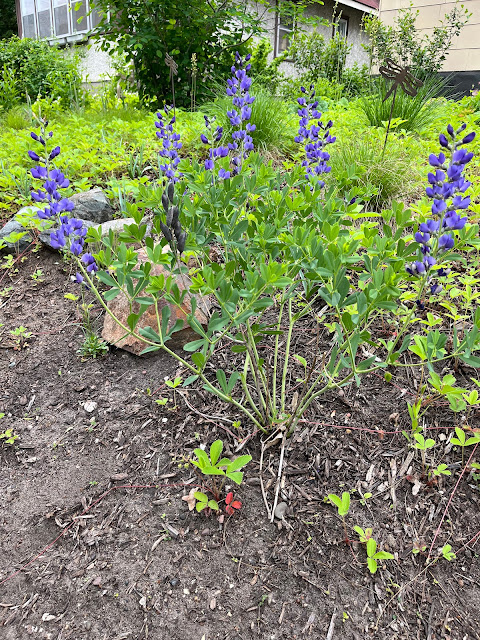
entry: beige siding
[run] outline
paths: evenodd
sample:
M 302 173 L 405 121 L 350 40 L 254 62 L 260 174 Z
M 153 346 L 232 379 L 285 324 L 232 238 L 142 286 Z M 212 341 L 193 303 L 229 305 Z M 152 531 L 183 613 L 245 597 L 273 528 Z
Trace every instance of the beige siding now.
M 443 67 L 444 72 L 480 71 L 480 0 L 465 0 L 461 2 L 472 15 L 467 25 L 463 30 L 460 36 L 454 40 L 452 47 Z M 455 7 L 455 3 L 450 1 L 434 0 L 413 0 L 413 8 L 418 10 L 417 26 L 425 34 L 431 34 L 435 26 L 440 25 L 443 17 Z M 386 24 L 392 24 L 399 9 L 410 7 L 410 0 L 380 0 L 380 19 Z

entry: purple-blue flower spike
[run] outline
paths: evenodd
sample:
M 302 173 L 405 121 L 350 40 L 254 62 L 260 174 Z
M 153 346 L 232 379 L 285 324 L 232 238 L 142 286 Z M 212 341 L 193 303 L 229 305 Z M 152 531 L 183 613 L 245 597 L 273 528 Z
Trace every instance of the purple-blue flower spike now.
M 232 165 L 232 171 L 220 171 L 218 176 L 224 178 L 236 175 L 241 171 L 243 162 L 254 148 L 253 140 L 250 134 L 255 130 L 256 126 L 249 123 L 252 112 L 251 106 L 255 99 L 249 92 L 253 80 L 247 75 L 251 68 L 249 61 L 252 55 L 248 54 L 244 59 L 236 51 L 234 64 L 231 68 L 232 77 L 228 80 L 226 94 L 232 98 L 233 108 L 226 112 L 230 122 L 235 129 L 232 135 L 232 142 L 228 144 L 228 149 L 233 152 Z M 220 147 L 223 154 L 225 148 Z M 219 157 L 224 156 L 218 153 Z
M 84 221 L 76 218 L 70 218 L 67 214 L 74 210 L 74 203 L 67 198 L 63 197 L 59 190 L 68 187 L 70 183 L 61 171 L 52 167 L 52 162 L 60 153 L 60 147 L 49 148 L 47 141 L 52 138 L 53 132 L 46 133 L 46 128 L 48 124 L 47 120 L 38 119 L 40 126 L 40 136 L 34 132 L 30 134 L 32 139 L 39 143 L 43 148 L 40 155 L 33 151 L 28 152 L 29 157 L 40 164 L 30 170 L 32 177 L 43 182 L 43 187 L 31 192 L 32 198 L 35 202 L 43 202 L 47 204 L 46 208 L 42 210 L 37 210 L 37 217 L 42 220 L 55 220 L 59 227 L 50 233 L 50 240 L 53 249 L 70 251 L 74 256 L 80 256 L 83 250 L 87 229 L 84 225 Z
M 216 120 L 215 116 L 210 118 L 206 115 L 204 116 L 206 131 L 206 133 L 200 136 L 202 142 L 210 147 L 209 150 L 207 159 L 205 161 L 205 170 L 213 171 L 215 167 L 215 162 L 216 158 L 227 157 L 229 152 L 228 147 L 220 146 L 216 147 L 215 144 L 221 141 L 223 134 L 223 128 L 218 125 L 214 131 L 212 126 Z M 218 176 L 223 179 L 225 170 L 220 170 Z
M 315 98 L 315 91 L 313 83 L 310 88 L 310 95 L 307 102 L 307 97 L 302 96 L 297 99 L 300 108 L 296 111 L 300 117 L 298 134 L 295 138 L 295 142 L 304 145 L 306 159 L 301 164 L 306 169 L 305 177 L 309 180 L 311 175 L 316 178 L 325 173 L 329 173 L 331 169 L 327 162 L 330 158 L 330 154 L 323 149 L 328 145 L 336 141 L 336 137 L 330 136 L 330 130 L 333 124 L 330 120 L 325 126 L 321 121 L 322 114 L 317 110 L 318 102 Z M 323 180 L 317 179 L 318 188 L 322 188 L 325 184 Z M 303 86 L 301 89 L 302 93 L 306 95 L 307 91 Z
M 162 146 L 158 153 L 164 159 L 164 163 L 159 165 L 159 169 L 167 179 L 167 182 L 177 182 L 183 176 L 177 169 L 180 159 L 178 152 L 182 147 L 180 140 L 180 134 L 175 133 L 173 126 L 176 121 L 175 115 L 171 119 L 169 114 L 174 107 L 165 105 L 163 111 L 156 114 L 159 120 L 154 123 L 157 129 L 156 135 L 162 142 Z
M 419 260 L 406 266 L 406 271 L 411 275 L 425 278 L 424 287 L 429 287 L 432 294 L 439 293 L 443 287 L 434 281 L 435 277 L 447 276 L 450 271 L 440 268 L 432 269 L 436 264 L 437 259 L 441 254 L 454 248 L 455 240 L 451 232 L 463 229 L 467 221 L 467 217 L 462 217 L 461 212 L 469 208 L 471 201 L 470 196 L 464 195 L 471 185 L 465 178 L 463 174 L 466 165 L 474 157 L 472 153 L 461 147 L 472 142 L 476 134 L 472 132 L 464 136 L 465 124 L 455 131 L 450 123 L 447 127 L 447 135 L 442 133 L 439 137 L 440 146 L 445 150 L 436 155 L 430 154 L 429 163 L 435 171 L 428 174 L 429 185 L 426 189 L 426 195 L 432 200 L 431 211 L 433 217 L 421 223 L 414 237 L 419 246 Z M 446 153 L 451 154 L 448 164 Z

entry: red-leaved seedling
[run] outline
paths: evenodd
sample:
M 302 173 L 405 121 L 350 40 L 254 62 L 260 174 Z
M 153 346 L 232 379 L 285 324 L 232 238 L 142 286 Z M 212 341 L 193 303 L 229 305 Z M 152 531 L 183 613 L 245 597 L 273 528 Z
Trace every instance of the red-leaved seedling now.
M 242 504 L 241 501 L 237 500 L 233 500 L 233 492 L 229 492 L 226 497 L 225 499 L 226 507 L 226 511 L 228 515 L 232 515 L 242 508 Z

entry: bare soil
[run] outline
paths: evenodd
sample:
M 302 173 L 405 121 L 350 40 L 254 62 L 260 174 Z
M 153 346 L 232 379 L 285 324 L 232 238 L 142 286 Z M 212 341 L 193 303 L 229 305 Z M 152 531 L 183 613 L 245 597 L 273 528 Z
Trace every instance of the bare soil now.
M 461 453 L 448 445 L 456 417 L 440 404 L 433 405 L 426 422 L 437 445 L 426 460 L 447 463 L 453 474 L 432 484 L 423 473 L 420 453 L 412 451 L 400 430 L 410 428 L 406 400 L 415 396 L 419 380 L 412 374 L 395 374 L 391 384 L 371 375 L 362 384 L 328 396 L 313 407 L 286 447 L 278 500 L 289 506 L 283 519 L 270 523 L 267 512 L 274 502 L 280 458 L 280 446 L 270 447 L 244 423 L 238 430 L 226 422 L 240 417 L 202 390 L 169 390 L 163 380 L 179 373 L 176 362 L 161 354 L 142 359 L 112 347 L 105 357 L 83 359 L 75 353 L 83 339 L 76 305 L 63 294 L 79 292 L 60 256 L 42 250 L 17 261 L 13 269 L 0 271 L 0 333 L 0 412 L 5 413 L 0 429 L 13 428 L 19 437 L 15 447 L 0 446 L 0 634 L 1 640 L 202 640 L 292 639 L 467 640 L 480 638 L 479 486 L 469 468 L 461 475 Z M 198 481 L 185 459 L 195 447 L 222 437 L 230 455 L 249 452 L 254 459 L 246 469 L 246 480 L 236 495 L 244 504 L 239 513 L 220 522 L 215 516 L 190 512 L 183 498 Z M 382 563 L 374 576 L 367 571 L 365 550 L 351 526 L 372 527 L 379 546 L 396 557 Z M 346 531 L 334 508 L 324 501 L 326 494 L 354 491 Z M 449 504 L 434 545 L 433 556 L 448 542 L 457 558 L 426 564 L 426 556 Z M 311 355 L 316 340 L 308 325 L 297 337 L 296 352 Z M 33 334 L 26 344 L 16 345 L 9 331 L 23 325 Z M 472 371 L 456 372 L 459 384 L 467 384 Z M 29 276 L 41 268 L 43 283 Z M 91 311 L 101 330 L 100 309 Z M 228 360 L 226 350 L 218 355 L 223 367 Z M 471 426 L 479 426 L 478 414 L 471 416 Z M 154 402 L 160 397 L 169 398 L 163 407 Z M 363 505 L 361 499 L 365 492 L 373 494 Z

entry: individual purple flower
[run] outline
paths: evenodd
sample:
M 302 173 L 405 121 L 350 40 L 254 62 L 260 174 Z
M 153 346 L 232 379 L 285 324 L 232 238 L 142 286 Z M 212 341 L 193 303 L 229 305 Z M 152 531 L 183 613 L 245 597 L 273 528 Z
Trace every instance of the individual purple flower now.
M 300 117 L 298 135 L 293 139 L 300 144 L 304 144 L 305 154 L 305 159 L 302 164 L 306 171 L 305 176 L 308 180 L 311 175 L 317 179 L 317 184 L 321 189 L 324 185 L 324 181 L 318 178 L 323 174 L 330 172 L 332 168 L 326 163 L 330 158 L 330 154 L 324 149 L 327 145 L 335 142 L 336 138 L 331 136 L 330 130 L 333 125 L 333 121 L 329 121 L 325 126 L 320 119 L 322 115 L 317 109 L 318 102 L 315 98 L 315 91 L 313 83 L 310 88 L 309 103 L 305 97 L 298 98 L 298 103 L 301 107 L 297 112 Z M 306 94 L 306 89 L 301 87 L 302 93 Z
M 98 271 L 98 267 L 94 258 L 91 253 L 85 253 L 82 257 L 82 261 L 86 266 L 86 270 L 90 273 Z
M 439 249 L 448 250 L 448 249 L 452 249 L 454 246 L 454 241 L 453 237 L 449 234 L 445 234 L 439 237 L 438 244 Z

